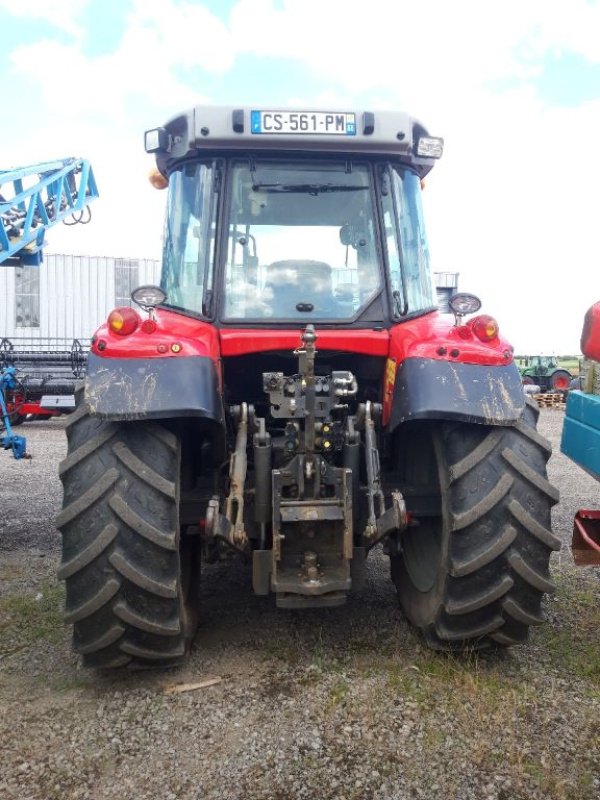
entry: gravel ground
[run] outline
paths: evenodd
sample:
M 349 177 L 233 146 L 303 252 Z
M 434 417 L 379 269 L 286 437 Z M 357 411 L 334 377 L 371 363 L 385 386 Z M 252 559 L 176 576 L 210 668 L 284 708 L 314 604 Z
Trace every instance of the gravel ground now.
M 204 618 L 187 666 L 165 673 L 140 672 L 108 677 L 82 670 L 70 648 L 69 631 L 59 621 L 64 592 L 55 579 L 61 541 L 52 523 L 62 498 L 56 467 L 65 450 L 62 419 L 28 424 L 18 431 L 26 435 L 33 460 L 17 462 L 0 451 L 0 718 L 0 800 L 129 800 L 178 800 L 304 798 L 347 800 L 408 798 L 472 800 L 600 799 L 600 569 L 574 569 L 569 547 L 573 515 L 579 507 L 600 507 L 600 486 L 558 452 L 563 412 L 550 408 L 541 412 L 540 430 L 555 445 L 549 475 L 561 491 L 561 503 L 555 508 L 554 529 L 565 545 L 551 560 L 558 593 L 547 601 L 548 623 L 533 632 L 529 645 L 502 654 L 456 659 L 427 651 L 399 613 L 385 558 L 379 553 L 370 561 L 368 585 L 343 608 L 296 613 L 275 609 L 272 599 L 252 596 L 247 571 L 239 565 L 208 567 L 203 574 Z M 168 686 L 218 676 L 219 684 L 180 694 L 166 693 Z

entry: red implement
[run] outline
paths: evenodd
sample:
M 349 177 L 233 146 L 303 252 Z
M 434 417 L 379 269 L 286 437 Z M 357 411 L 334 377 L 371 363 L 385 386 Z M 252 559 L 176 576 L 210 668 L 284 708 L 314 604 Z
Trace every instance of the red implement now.
M 588 510 L 580 509 L 575 516 L 572 544 L 572 551 L 574 559 L 576 565 L 580 566 L 591 565 L 600 565 L 600 510 Z

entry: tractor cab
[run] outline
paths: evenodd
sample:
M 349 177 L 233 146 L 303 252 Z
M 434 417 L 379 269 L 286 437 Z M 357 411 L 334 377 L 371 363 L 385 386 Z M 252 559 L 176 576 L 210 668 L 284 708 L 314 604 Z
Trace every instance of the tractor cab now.
M 543 373 L 549 369 L 556 369 L 558 366 L 558 362 L 556 356 L 548 356 L 540 355 L 538 356 L 533 356 L 531 359 L 531 366 Z
M 161 286 L 167 294 L 166 306 L 226 325 L 304 325 L 317 322 L 325 325 L 369 327 L 435 309 L 421 198 L 421 180 L 442 152 L 441 140 L 429 137 L 421 125 L 402 114 L 276 112 L 201 108 L 146 135 L 147 150 L 157 154 L 158 168 L 169 184 Z

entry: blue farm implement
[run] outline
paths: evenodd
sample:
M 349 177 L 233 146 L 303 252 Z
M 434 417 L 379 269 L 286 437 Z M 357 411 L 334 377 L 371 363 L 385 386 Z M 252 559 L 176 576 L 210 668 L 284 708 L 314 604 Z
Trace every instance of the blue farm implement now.
M 99 195 L 91 166 L 87 160 L 78 158 L 68 158 L 9 170 L 0 170 L 0 266 L 37 266 L 41 262 L 45 233 L 47 229 L 62 221 L 66 224 L 87 223 L 90 217 L 89 203 Z
M 16 377 L 14 367 L 7 367 L 0 374 L 0 411 L 5 431 L 5 435 L 0 439 L 0 443 L 5 450 L 11 449 L 15 459 L 26 458 L 26 438 L 13 434 L 10 422 L 10 415 L 7 406 L 6 398 L 8 393 L 13 393 L 17 391 L 19 383 Z

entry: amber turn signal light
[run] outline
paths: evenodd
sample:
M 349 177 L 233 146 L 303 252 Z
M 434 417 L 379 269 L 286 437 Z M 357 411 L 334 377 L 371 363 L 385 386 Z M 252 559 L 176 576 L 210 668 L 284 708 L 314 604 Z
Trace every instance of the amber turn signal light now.
M 470 321 L 470 323 L 474 334 L 483 342 L 488 342 L 498 337 L 499 331 L 499 327 L 497 321 L 492 317 L 488 315 L 481 315 Z
M 158 169 L 154 168 L 150 172 L 148 177 L 150 182 L 154 188 L 161 190 L 167 188 L 168 184 L 168 180 Z
M 140 317 L 135 310 L 129 307 L 119 307 L 110 312 L 107 321 L 110 331 L 116 334 L 124 336 L 133 333 L 138 327 L 140 323 Z

